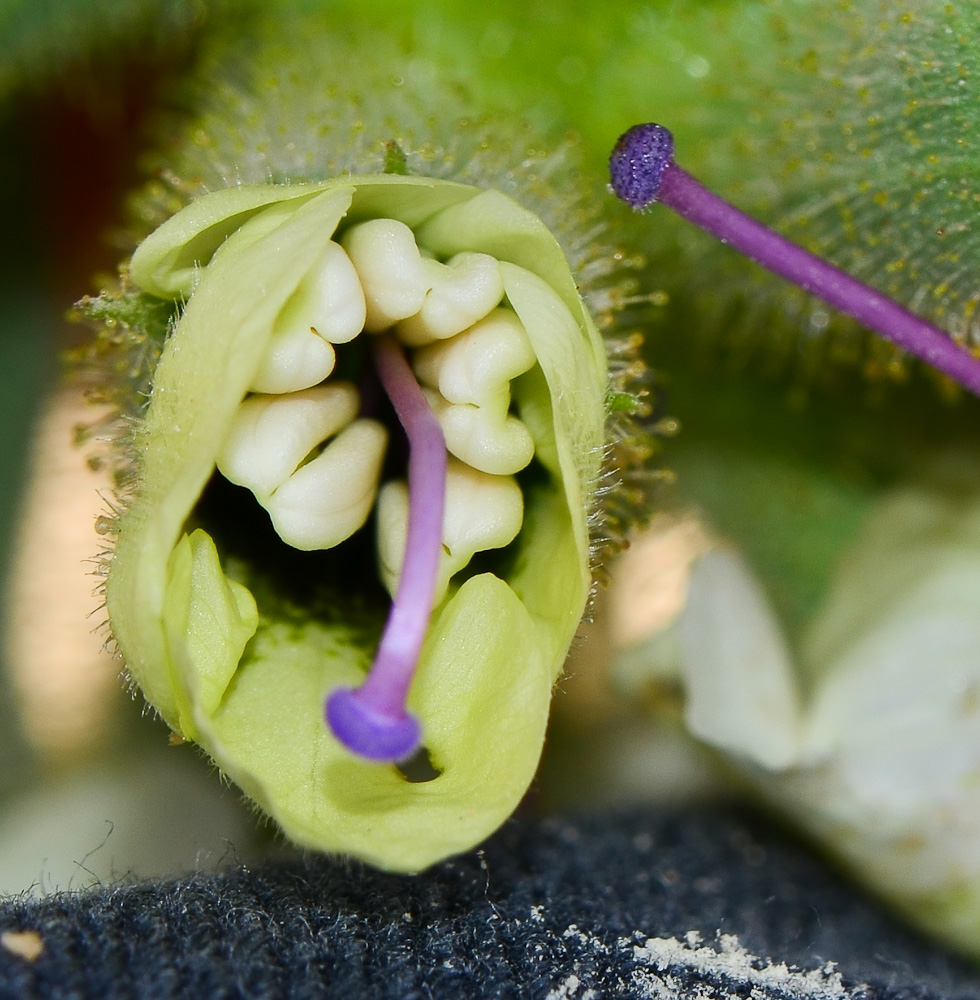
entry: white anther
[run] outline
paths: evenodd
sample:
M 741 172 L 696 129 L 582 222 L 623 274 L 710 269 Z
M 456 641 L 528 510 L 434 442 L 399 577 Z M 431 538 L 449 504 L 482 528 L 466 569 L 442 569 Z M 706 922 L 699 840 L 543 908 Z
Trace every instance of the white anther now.
M 438 393 L 428 389 L 426 396 L 442 428 L 447 450 L 456 457 L 479 471 L 497 476 L 511 475 L 523 469 L 531 460 L 534 454 L 534 443 L 529 430 L 518 418 L 508 414 L 505 408 L 449 403 Z
M 315 459 L 300 468 L 281 485 L 264 504 L 280 537 L 290 546 L 305 551 L 331 548 L 347 538 L 364 525 L 374 504 L 387 442 L 387 430 L 376 420 L 362 418 L 356 420 L 339 433 Z
M 408 346 L 418 346 L 454 337 L 482 318 L 499 304 L 505 292 L 498 262 L 494 257 L 482 253 L 464 252 L 451 257 L 445 265 L 431 259 L 422 261 L 432 285 L 419 312 L 398 324 L 397 334 L 400 340 Z
M 515 313 L 507 308 L 497 308 L 481 320 L 450 340 L 430 345 L 417 351 L 413 359 L 413 368 L 423 383 L 437 389 L 449 403 L 500 406 L 505 410 L 509 404 L 509 382 L 530 369 L 537 360 L 524 327 Z
M 335 353 L 333 347 L 311 329 L 288 329 L 281 332 L 277 330 L 273 335 L 250 388 L 253 392 L 277 394 L 291 393 L 311 387 L 323 381 L 333 369 L 335 362 Z
M 334 368 L 335 354 L 331 344 L 350 342 L 363 330 L 366 313 L 365 299 L 356 270 L 341 245 L 330 242 L 278 316 L 272 338 L 250 389 L 255 392 L 280 394 L 304 389 L 322 382 Z
M 365 296 L 358 273 L 349 256 L 339 244 L 330 241 L 300 288 L 307 298 L 308 306 L 307 327 L 312 327 L 324 340 L 334 344 L 346 343 L 352 340 L 364 329 L 366 317 Z
M 431 279 L 410 228 L 401 222 L 390 219 L 374 219 L 352 227 L 343 237 L 342 242 L 358 275 L 366 303 L 366 318 L 363 328 L 369 332 L 379 332 L 420 311 L 431 286 Z
M 319 444 L 345 427 L 356 417 L 360 405 L 358 390 L 351 383 L 337 382 L 286 395 L 259 395 L 246 398 L 237 411 L 217 460 L 218 469 L 231 482 L 249 488 L 264 507 L 270 495 L 290 477 L 303 461 Z
M 443 551 L 441 555 L 436 597 L 438 603 L 445 594 L 450 578 L 468 564 L 476 552 L 507 546 L 517 537 L 523 521 L 523 495 L 513 477 L 484 474 L 451 457 L 448 464 L 443 532 Z M 404 557 L 408 515 L 408 491 L 405 481 L 393 481 L 384 485 L 379 492 L 377 514 L 377 542 L 380 576 L 390 595 L 395 595 Z

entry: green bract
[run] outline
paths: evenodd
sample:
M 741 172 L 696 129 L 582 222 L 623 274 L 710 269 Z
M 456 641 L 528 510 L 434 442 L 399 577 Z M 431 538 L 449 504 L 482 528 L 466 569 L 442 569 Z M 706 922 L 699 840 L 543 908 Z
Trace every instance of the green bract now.
M 603 347 L 556 240 L 537 218 L 499 192 L 417 177 L 376 175 L 285 186 L 244 186 L 213 192 L 191 203 L 152 234 L 132 257 L 131 278 L 145 293 L 186 304 L 156 368 L 149 406 L 135 436 L 139 465 L 134 498 L 122 515 L 106 588 L 111 628 L 135 680 L 171 727 L 197 743 L 300 845 L 356 855 L 385 868 L 413 871 L 478 842 L 510 815 L 533 777 L 543 741 L 551 691 L 588 598 L 590 581 L 587 517 L 602 458 L 606 364 Z M 378 630 L 346 614 L 357 595 L 344 595 L 345 579 L 325 580 L 338 602 L 327 613 L 278 601 L 248 573 L 221 553 L 194 508 L 215 470 L 216 455 L 262 359 L 277 317 L 331 239 L 339 239 L 350 224 L 378 217 L 402 221 L 439 261 L 466 250 L 490 254 L 500 261 L 507 301 L 526 328 L 538 365 L 512 383 L 514 406 L 535 440 L 536 473 L 522 481 L 525 509 L 522 531 L 497 570 L 458 578 L 434 613 L 408 705 L 422 722 L 425 746 L 438 777 L 413 784 L 395 767 L 357 760 L 334 739 L 323 722 L 323 699 L 333 688 L 358 685 L 371 662 Z

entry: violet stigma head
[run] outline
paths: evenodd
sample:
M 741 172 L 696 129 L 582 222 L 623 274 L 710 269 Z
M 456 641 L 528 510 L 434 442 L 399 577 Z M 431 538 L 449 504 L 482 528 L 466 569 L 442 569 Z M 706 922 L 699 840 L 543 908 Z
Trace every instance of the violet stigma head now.
M 672 133 L 663 126 L 653 123 L 635 125 L 619 138 L 610 157 L 609 166 L 612 190 L 621 199 L 636 210 L 644 209 L 657 202 L 664 173 L 673 160 L 674 142 Z

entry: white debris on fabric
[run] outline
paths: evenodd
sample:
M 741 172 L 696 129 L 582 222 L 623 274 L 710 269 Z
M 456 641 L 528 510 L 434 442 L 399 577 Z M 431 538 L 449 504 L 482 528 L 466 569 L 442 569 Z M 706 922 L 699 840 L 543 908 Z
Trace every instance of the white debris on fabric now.
M 690 931 L 681 939 L 674 937 L 648 937 L 638 930 L 630 937 L 621 937 L 614 946 L 571 923 L 560 936 L 581 954 L 581 949 L 601 959 L 604 967 L 632 966 L 623 981 L 623 995 L 638 1000 L 802 1000 L 858 1000 L 867 988 L 862 985 L 845 986 L 833 963 L 807 970 L 761 958 L 744 949 L 735 935 L 720 934 L 714 943 L 705 943 L 698 931 Z M 574 964 L 572 971 L 552 987 L 544 1000 L 593 1000 L 601 995 L 588 984 L 588 972 L 583 961 Z

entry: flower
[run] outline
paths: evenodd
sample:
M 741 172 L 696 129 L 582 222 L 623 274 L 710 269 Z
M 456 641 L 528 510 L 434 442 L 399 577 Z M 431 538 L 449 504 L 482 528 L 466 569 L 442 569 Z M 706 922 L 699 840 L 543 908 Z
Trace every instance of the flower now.
M 431 178 L 380 174 L 285 185 L 241 185 L 200 196 L 150 235 L 133 256 L 129 277 L 143 295 L 183 304 L 153 373 L 151 399 L 134 435 L 137 489 L 119 519 L 106 588 L 110 626 L 130 672 L 150 702 L 176 731 L 202 747 L 300 845 L 357 855 L 385 868 L 416 870 L 481 840 L 513 811 L 535 773 L 552 691 L 591 591 L 589 517 L 603 459 L 607 367 L 603 345 L 556 239 L 534 215 L 500 192 Z M 409 357 L 439 417 L 450 455 L 438 593 L 408 697 L 436 777 L 413 783 L 397 766 L 359 757 L 323 723 L 324 696 L 361 684 L 378 640 L 379 577 L 396 596 L 406 517 L 403 463 L 385 441 L 395 433 L 374 403 L 369 341 L 378 342 L 384 330 Z M 365 573 L 373 545 L 364 526 L 376 504 L 381 566 Z M 262 579 L 261 562 L 275 578 L 279 559 L 293 577 L 288 595 Z M 248 526 L 260 504 L 268 513 L 279 537 Z M 502 549 L 496 560 L 470 566 L 474 550 Z M 433 496 L 410 489 L 409 502 L 431 503 Z M 221 479 L 249 487 L 251 499 Z
M 980 626 L 976 623 L 980 577 L 980 500 L 969 465 L 947 454 L 944 471 L 927 482 L 890 489 L 868 509 L 860 531 L 840 559 L 826 596 L 794 646 L 746 556 L 718 540 L 689 545 L 678 561 L 690 574 L 684 606 L 663 633 L 633 635 L 614 659 L 613 674 L 620 686 L 637 689 L 675 674 L 683 691 L 683 725 L 695 739 L 717 751 L 756 797 L 801 828 L 911 922 L 974 958 L 978 956 L 977 916 L 980 911 Z

